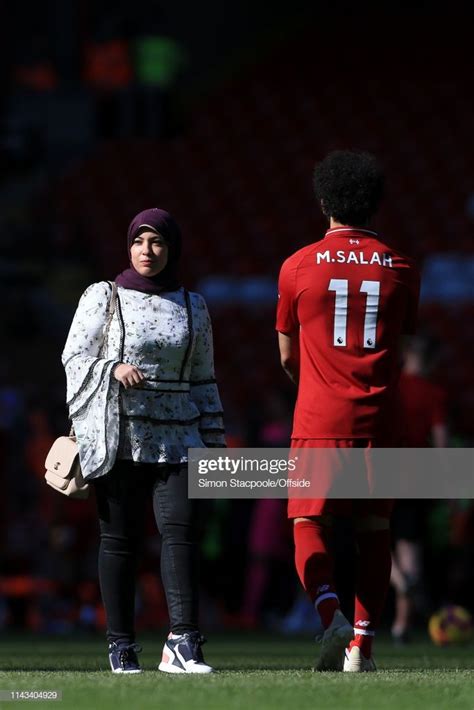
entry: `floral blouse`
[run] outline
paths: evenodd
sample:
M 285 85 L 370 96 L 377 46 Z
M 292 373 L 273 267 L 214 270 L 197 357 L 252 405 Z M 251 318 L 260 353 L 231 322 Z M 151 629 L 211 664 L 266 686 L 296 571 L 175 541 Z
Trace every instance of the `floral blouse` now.
M 77 439 L 82 470 L 85 478 L 95 478 L 108 472 L 117 458 L 149 463 L 182 463 L 187 461 L 189 447 L 225 446 L 222 409 L 214 373 L 212 331 L 206 303 L 200 295 L 183 289 L 156 295 L 118 287 L 115 312 L 110 320 L 111 284 L 105 281 L 89 285 L 81 298 L 73 320 L 62 356 L 67 378 L 67 403 Z M 136 365 L 146 377 L 140 385 L 125 389 L 113 376 L 114 367 L 121 362 Z

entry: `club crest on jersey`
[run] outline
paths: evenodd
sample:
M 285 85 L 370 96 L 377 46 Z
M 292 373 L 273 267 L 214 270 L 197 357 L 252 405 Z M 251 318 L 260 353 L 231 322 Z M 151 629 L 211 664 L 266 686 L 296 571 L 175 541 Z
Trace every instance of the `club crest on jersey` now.
M 392 256 L 388 254 L 375 252 L 366 256 L 363 251 L 348 251 L 338 250 L 333 254 L 329 249 L 316 255 L 316 264 L 327 263 L 342 263 L 362 265 L 376 265 L 392 268 Z M 351 242 L 357 240 L 348 240 Z

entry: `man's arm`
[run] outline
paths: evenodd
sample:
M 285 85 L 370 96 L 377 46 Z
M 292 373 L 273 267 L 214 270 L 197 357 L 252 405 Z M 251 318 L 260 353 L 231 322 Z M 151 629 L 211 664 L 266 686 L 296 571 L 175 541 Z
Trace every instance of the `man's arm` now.
M 276 325 L 277 330 L 281 364 L 288 377 L 297 385 L 299 380 L 300 361 L 299 342 L 299 331 L 300 327 L 297 309 L 296 270 L 293 256 L 284 262 L 280 271 L 278 287 L 278 299 Z
M 281 364 L 288 377 L 297 385 L 299 381 L 300 360 L 299 337 L 299 332 L 288 335 L 278 331 L 278 340 Z

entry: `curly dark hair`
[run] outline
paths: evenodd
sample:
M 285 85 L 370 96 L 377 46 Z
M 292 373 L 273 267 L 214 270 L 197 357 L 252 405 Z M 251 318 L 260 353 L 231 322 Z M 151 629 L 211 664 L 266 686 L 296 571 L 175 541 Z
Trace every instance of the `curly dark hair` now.
M 317 164 L 314 173 L 314 188 L 316 197 L 320 203 L 322 211 L 328 219 L 331 217 L 341 223 L 353 226 L 364 226 L 376 212 L 384 192 L 384 175 L 376 157 L 369 153 L 360 151 L 340 151 L 330 152 L 322 162 Z

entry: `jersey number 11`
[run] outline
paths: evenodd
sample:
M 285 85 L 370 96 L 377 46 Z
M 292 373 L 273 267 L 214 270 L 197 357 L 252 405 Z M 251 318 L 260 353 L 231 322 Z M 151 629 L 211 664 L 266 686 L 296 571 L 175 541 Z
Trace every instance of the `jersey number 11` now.
M 335 347 L 342 347 L 346 346 L 348 308 L 348 287 L 349 283 L 347 279 L 330 279 L 328 290 L 336 293 L 335 302 L 334 327 L 334 338 L 333 342 Z M 380 281 L 363 280 L 360 287 L 360 292 L 367 294 L 363 336 L 364 348 L 371 349 L 375 348 L 376 342 L 376 334 L 380 289 Z

